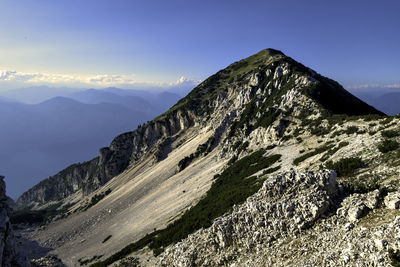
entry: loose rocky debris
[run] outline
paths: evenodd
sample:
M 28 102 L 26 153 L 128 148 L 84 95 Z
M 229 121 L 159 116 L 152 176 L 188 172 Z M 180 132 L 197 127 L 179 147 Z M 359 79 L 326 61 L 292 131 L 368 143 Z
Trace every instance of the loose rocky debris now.
M 385 198 L 384 200 L 385 204 L 386 207 L 390 209 L 396 209 L 400 208 L 400 192 L 390 192 Z
M 364 194 L 352 194 L 340 203 L 334 172 L 324 171 L 317 172 L 289 172 L 269 178 L 260 190 L 243 204 L 233 208 L 232 214 L 218 218 L 210 228 L 200 230 L 179 243 L 167 249 L 159 258 L 160 265 L 167 266 L 339 266 L 390 266 L 389 249 L 398 250 L 400 246 L 400 210 L 393 210 L 383 207 L 381 193 L 377 190 Z M 384 202 L 389 208 L 398 207 L 389 200 L 397 199 L 398 192 L 387 194 Z M 335 211 L 337 205 L 341 206 Z
M 295 172 L 289 172 L 269 178 L 260 190 L 243 204 L 239 206 L 234 206 L 232 214 L 217 218 L 210 228 L 201 230 L 191 235 L 185 240 L 166 250 L 159 259 L 163 266 L 214 266 L 238 260 L 243 254 L 263 250 L 271 247 L 275 240 L 282 238 L 292 238 L 311 226 L 316 220 L 332 206 L 336 193 L 336 176 L 334 172 L 327 171 L 299 173 Z
M 31 263 L 32 267 L 65 267 L 66 265 L 62 263 L 62 262 L 60 259 L 53 255 L 49 255 L 38 259 L 31 260 Z

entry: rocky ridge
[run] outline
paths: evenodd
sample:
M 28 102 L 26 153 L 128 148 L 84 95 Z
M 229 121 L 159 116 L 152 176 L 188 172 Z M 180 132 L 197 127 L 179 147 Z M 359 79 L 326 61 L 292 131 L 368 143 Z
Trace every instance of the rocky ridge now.
M 276 165 L 258 169 L 244 180 L 255 180 L 257 185 L 267 178 L 263 187 L 276 194 L 270 197 L 265 191 L 260 191 L 242 206 L 235 206 L 232 210 L 247 219 L 238 221 L 227 213 L 212 223 L 216 228 L 204 228 L 176 245 L 155 247 L 166 251 L 160 262 L 140 260 L 143 265 L 153 266 L 159 264 L 189 266 L 193 263 L 201 265 L 234 264 L 251 266 L 280 264 L 286 255 L 288 265 L 302 264 L 321 265 L 321 261 L 298 257 L 302 247 L 295 247 L 296 240 L 307 240 L 307 233 L 318 233 L 331 218 L 341 218 L 330 239 L 343 229 L 356 229 L 359 221 L 376 214 L 382 207 L 385 198 L 388 205 L 397 206 L 396 194 L 390 193 L 386 199 L 384 193 L 395 190 L 398 185 L 398 167 L 400 163 L 395 150 L 387 153 L 379 152 L 378 147 L 387 137 L 382 136 L 384 131 L 398 131 L 400 124 L 398 118 L 388 118 L 351 95 L 335 82 L 322 76 L 275 50 L 265 50 L 256 55 L 235 63 L 207 79 L 169 111 L 133 132 L 126 133 L 116 138 L 109 148 L 102 149 L 94 171 L 110 177 L 101 182 L 96 182 L 92 192 L 84 192 L 83 186 L 74 192 L 81 197 L 69 209 L 71 214 L 40 229 L 32 236 L 40 243 L 53 248 L 64 262 L 72 266 L 93 259 L 99 260 L 98 267 L 122 258 L 113 254 L 150 235 L 157 237 L 157 233 L 191 210 L 205 195 L 219 175 L 232 165 L 262 149 L 265 157 L 281 155 Z M 304 172 L 300 170 L 317 170 L 327 165 L 333 166 L 342 159 L 349 160 L 355 158 L 362 162 L 350 175 L 338 175 L 339 190 L 323 179 L 334 176 L 331 172 Z M 26 206 L 38 202 L 33 190 L 31 199 L 22 201 Z M 109 190 L 112 192 L 91 206 L 86 205 Z M 287 254 L 290 249 L 280 251 L 277 245 L 284 247 L 289 242 L 294 254 Z M 278 176 L 265 175 L 291 169 L 297 170 Z M 295 213 L 290 213 L 290 205 L 280 202 L 281 198 L 294 207 Z M 198 251 L 193 246 L 197 241 L 202 244 Z M 387 252 L 383 253 L 384 262 L 389 262 Z M 147 244 L 155 246 L 157 239 L 152 239 Z M 132 255 L 141 257 L 140 252 L 134 250 Z M 399 137 L 394 135 L 388 139 L 399 141 Z M 102 242 L 108 235 L 113 235 L 107 242 Z M 258 228 L 264 229 L 258 238 Z M 275 185 L 268 184 L 268 181 L 276 181 Z M 328 238 L 317 242 L 328 242 Z M 71 201 L 68 197 L 61 201 Z M 272 248 L 279 254 L 272 253 Z M 59 178 L 53 181 L 56 185 Z
M 172 143 L 189 128 L 199 124 L 203 126 L 210 125 L 225 125 L 221 131 L 231 131 L 225 141 L 230 142 L 241 139 L 254 130 L 260 127 L 266 128 L 276 122 L 277 132 L 278 137 L 282 137 L 286 128 L 290 122 L 290 117 L 299 115 L 303 110 L 311 110 L 321 113 L 342 113 L 350 115 L 377 114 L 381 113 L 353 96 L 335 82 L 318 74 L 276 50 L 266 49 L 244 60 L 234 63 L 208 78 L 168 111 L 155 119 L 141 126 L 134 131 L 119 135 L 111 142 L 110 146 L 100 149 L 100 156 L 88 162 L 73 165 L 58 174 L 43 181 L 22 195 L 17 201 L 18 208 L 39 206 L 49 201 L 59 201 L 76 192 L 81 191 L 82 196 L 86 196 L 100 187 L 132 165 L 140 162 L 147 153 L 153 154 L 155 161 L 163 160 L 173 148 Z M 238 138 L 232 138 L 236 134 Z M 331 103 L 342 103 L 337 105 Z

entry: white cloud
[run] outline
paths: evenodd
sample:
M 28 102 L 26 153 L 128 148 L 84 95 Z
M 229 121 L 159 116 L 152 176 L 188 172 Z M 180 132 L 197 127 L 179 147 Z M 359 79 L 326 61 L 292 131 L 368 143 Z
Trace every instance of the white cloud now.
M 348 89 L 360 89 L 377 88 L 386 88 L 391 89 L 396 88 L 396 89 L 400 88 L 400 84 L 361 84 L 357 85 L 350 85 L 345 87 Z
M 189 79 L 182 76 L 175 81 L 169 82 L 138 81 L 136 75 L 112 75 L 106 74 L 82 76 L 82 75 L 53 74 L 51 73 L 27 73 L 10 70 L 0 70 L 0 82 L 6 82 L 7 84 L 14 83 L 32 85 L 73 86 L 92 86 L 96 87 L 119 86 L 124 87 L 137 85 L 148 86 L 166 87 L 179 86 L 194 86 L 200 83 L 202 80 Z

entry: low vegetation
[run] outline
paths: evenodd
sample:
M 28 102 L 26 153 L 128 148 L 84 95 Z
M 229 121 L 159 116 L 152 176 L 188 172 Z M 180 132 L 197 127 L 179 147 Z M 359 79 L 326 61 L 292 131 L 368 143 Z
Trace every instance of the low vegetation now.
M 91 258 L 87 259 L 80 258 L 82 259 L 78 259 L 79 264 L 82 266 L 84 266 L 88 264 L 101 258 L 104 255 L 95 255 Z
M 214 182 L 204 198 L 199 201 L 199 203 L 184 213 L 181 218 L 170 224 L 164 229 L 155 231 L 147 235 L 138 241 L 129 245 L 105 260 L 94 264 L 91 266 L 106 266 L 148 245 L 153 251 L 155 255 L 161 253 L 166 246 L 184 239 L 189 234 L 201 228 L 205 228 L 211 226 L 213 220 L 227 212 L 235 205 L 241 204 L 250 196 L 260 189 L 263 180 L 258 179 L 254 174 L 259 171 L 270 167 L 280 159 L 281 155 L 272 155 L 264 158 L 265 150 L 261 149 L 233 163 L 219 175 L 214 176 Z
M 364 167 L 365 164 L 363 162 L 359 157 L 352 157 L 348 158 L 343 158 L 336 162 L 329 161 L 325 164 L 327 169 L 331 169 L 336 171 L 338 177 L 353 175 L 357 169 Z
M 367 193 L 373 191 L 377 189 L 382 190 L 387 190 L 387 188 L 382 188 L 381 185 L 381 180 L 379 177 L 375 176 L 368 175 L 358 176 L 360 177 L 351 176 L 340 178 L 339 178 L 338 182 L 342 185 L 346 192 L 351 193 L 362 193 L 360 194 Z
M 106 191 L 99 194 L 95 194 L 90 200 L 89 202 L 82 206 L 77 209 L 76 211 L 85 211 L 89 209 L 90 208 L 95 205 L 106 196 L 111 193 L 111 189 L 106 190 Z
M 49 222 L 55 218 L 63 218 L 67 216 L 69 208 L 76 203 L 72 203 L 62 206 L 62 202 L 58 202 L 47 207 L 43 209 L 37 210 L 25 209 L 15 210 L 12 215 L 10 219 L 12 224 L 18 224 L 22 223 L 31 224 L 45 224 Z
M 399 143 L 397 141 L 389 139 L 384 139 L 378 146 L 378 150 L 383 153 L 387 153 L 391 151 L 393 151 L 399 148 Z
M 342 142 L 341 142 L 335 147 L 330 149 L 322 156 L 321 161 L 323 162 L 325 161 L 332 155 L 342 148 L 350 144 L 348 143 L 350 142 L 344 141 Z
M 132 257 L 129 257 L 122 259 L 119 263 L 114 266 L 116 267 L 136 267 L 140 266 L 140 263 L 138 258 Z
M 356 133 L 360 130 L 359 129 L 357 126 L 349 126 L 345 131 L 346 134 L 349 135 Z
M 381 133 L 382 137 L 389 138 L 391 138 L 396 137 L 400 135 L 400 131 L 398 130 L 385 130 L 387 131 L 382 131 Z
M 313 150 L 314 151 L 309 152 L 294 159 L 293 163 L 296 165 L 298 165 L 305 160 L 311 157 L 324 152 L 334 147 L 333 145 L 326 145 L 322 146 Z
M 204 156 L 211 152 L 215 144 L 216 140 L 214 136 L 211 136 L 206 142 L 202 144 L 197 147 L 196 151 L 188 156 L 184 157 L 183 159 L 178 162 L 178 170 L 179 172 L 183 170 L 195 159 L 201 156 Z
M 400 267 L 400 250 L 396 250 L 390 249 L 388 251 L 392 266 L 396 267 Z

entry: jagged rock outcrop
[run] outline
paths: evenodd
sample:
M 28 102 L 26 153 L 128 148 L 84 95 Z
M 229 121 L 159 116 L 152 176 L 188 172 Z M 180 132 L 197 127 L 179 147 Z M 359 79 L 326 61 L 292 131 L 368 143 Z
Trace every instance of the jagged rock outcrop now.
M 293 237 L 311 227 L 315 221 L 331 207 L 336 195 L 336 173 L 327 170 L 319 172 L 308 172 L 304 173 L 288 172 L 269 178 L 258 192 L 252 196 L 242 205 L 234 206 L 231 214 L 216 219 L 210 228 L 200 230 L 181 242 L 167 249 L 160 257 L 160 263 L 164 266 L 210 266 L 225 265 L 248 253 L 271 247 L 275 240 L 284 237 Z
M 12 205 L 12 200 L 6 196 L 5 191 L 6 193 L 5 183 L 3 180 L 5 176 L 0 176 L 0 265 L 4 267 L 20 267 L 30 266 L 29 262 L 24 254 L 18 249 L 13 233 L 12 226 L 10 222 L 10 217 L 12 212 L 11 203 Z

